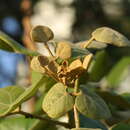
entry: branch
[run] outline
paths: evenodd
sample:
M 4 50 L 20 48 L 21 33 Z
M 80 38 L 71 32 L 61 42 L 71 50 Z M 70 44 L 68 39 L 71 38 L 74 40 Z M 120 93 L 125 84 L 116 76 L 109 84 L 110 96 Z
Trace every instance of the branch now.
M 80 127 L 80 124 L 78 112 L 76 107 L 75 104 L 73 108 L 74 110 L 74 115 L 75 123 L 75 127 L 78 128 Z M 76 79 L 74 89 L 74 93 L 77 94 L 79 87 L 79 79 Z
M 66 128 L 71 128 L 70 124 L 68 123 L 61 122 L 50 119 L 37 115 L 29 113 L 23 111 L 19 111 L 19 112 L 8 113 L 7 115 L 3 116 L 2 117 L 2 118 L 13 115 L 18 114 L 24 115 L 26 118 L 30 118 L 37 119 L 44 121 L 48 121 L 49 123 L 63 126 Z M 0 116 L 0 118 L 1 118 L 1 117 Z

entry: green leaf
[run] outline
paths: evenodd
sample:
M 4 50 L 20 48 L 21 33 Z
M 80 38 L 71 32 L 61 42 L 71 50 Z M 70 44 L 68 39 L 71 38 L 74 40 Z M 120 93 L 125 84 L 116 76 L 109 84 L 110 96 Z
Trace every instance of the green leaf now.
M 20 117 L 16 117 L 4 118 L 0 118 L 0 130 L 34 130 L 32 129 L 33 127 L 34 126 L 39 122 L 39 120 L 26 118 L 23 116 L 18 116 Z
M 88 73 L 89 81 L 96 81 L 96 82 L 101 80 L 105 74 L 109 71 L 111 65 L 110 60 L 110 58 L 106 51 L 102 50 L 104 51 L 101 51 L 97 52 L 94 58 L 95 58 L 90 65 L 90 69 L 89 67 Z
M 110 44 L 120 47 L 126 46 L 130 46 L 130 42 L 125 36 L 118 32 L 110 28 L 106 27 L 102 27 L 97 29 L 92 33 L 92 35 L 95 39 L 96 40 L 100 42 L 105 42 L 106 44 Z
M 130 130 L 130 124 L 124 123 L 119 123 L 115 125 L 113 125 L 115 126 L 110 129 L 112 130 Z
M 43 109 L 48 115 L 49 116 L 52 118 L 57 118 L 63 115 L 67 112 L 71 110 L 73 108 L 74 102 L 73 97 L 66 92 L 66 85 L 65 87 L 62 83 L 58 83 L 54 85 L 49 91 L 45 97 L 43 101 L 42 109 L 43 107 Z
M 0 93 L 1 91 L 0 98 L 0 116 L 3 116 L 14 110 L 22 103 L 30 98 L 36 93 L 38 89 L 42 84 L 44 82 L 42 78 L 30 87 L 24 90 L 24 89 L 17 87 L 12 86 L 10 87 L 0 88 Z
M 75 59 L 78 58 L 83 57 L 90 54 L 90 52 L 86 49 L 81 48 L 74 46 L 72 46 L 72 54 L 71 58 Z
M 112 86 L 113 87 L 119 85 L 119 84 L 121 81 L 122 76 L 124 71 L 129 67 L 130 63 L 130 57 L 123 57 L 111 70 L 109 74 L 108 74 L 106 78 L 108 83 L 108 85 Z
M 44 74 L 44 75 L 40 73 L 33 71 L 32 72 L 32 84 L 33 84 L 39 80 L 41 77 L 43 81 L 41 87 L 39 87 L 39 92 L 40 90 L 41 94 L 46 94 L 44 93 L 48 92 L 48 90 L 57 82 L 55 80 L 48 76 Z
M 30 56 L 34 56 L 39 55 L 39 53 L 34 51 L 29 50 L 20 45 L 20 44 L 8 36 L 4 33 L 0 31 L 0 49 L 11 52 L 14 52 L 24 54 Z
M 81 114 L 79 114 L 80 122 L 80 127 L 85 128 L 91 128 L 95 129 L 98 128 L 102 130 L 107 130 L 107 128 L 102 122 L 98 120 L 94 120 L 86 117 Z
M 82 90 L 84 91 L 81 91 L 80 95 L 77 96 L 76 99 L 75 103 L 78 110 L 78 111 L 87 117 L 94 119 L 102 119 L 109 118 L 111 115 L 109 110 L 106 104 L 103 99 L 98 96 L 98 95 L 93 92 L 91 92 L 87 90 Z
M 3 115 L 3 113 L 6 113 L 11 106 L 12 108 L 12 103 L 14 103 L 19 96 L 24 92 L 24 89 L 20 87 L 12 86 L 8 86 L 10 87 L 0 88 L 0 115 Z M 14 110 L 13 108 L 12 110 Z
M 97 92 L 107 103 L 111 103 L 111 104 L 116 106 L 122 109 L 130 109 L 130 103 L 122 96 L 115 93 L 104 91 L 100 92 L 102 91 L 97 91 Z
M 98 128 L 72 128 L 74 129 L 70 129 L 73 130 L 102 130 Z

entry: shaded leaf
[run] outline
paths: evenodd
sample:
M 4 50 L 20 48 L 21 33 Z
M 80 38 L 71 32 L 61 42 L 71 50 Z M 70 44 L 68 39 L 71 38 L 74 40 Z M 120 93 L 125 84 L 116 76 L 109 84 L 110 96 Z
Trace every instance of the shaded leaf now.
M 72 54 L 71 58 L 74 59 L 80 58 L 90 54 L 90 53 L 87 49 L 81 48 L 74 46 L 72 46 Z
M 69 95 L 66 91 L 66 85 L 65 87 L 62 83 L 58 83 L 54 85 L 49 91 L 45 97 L 43 101 L 42 109 L 43 107 L 43 109 L 48 115 L 49 116 L 52 118 L 57 118 L 63 115 L 67 112 L 73 108 L 74 102 L 73 97 Z
M 115 125 L 110 129 L 113 130 L 130 130 L 130 124 L 123 123 L 119 123 Z
M 64 42 L 59 42 L 56 49 L 56 56 L 62 59 L 67 59 L 71 57 L 71 46 L 69 42 L 68 42 L 62 41 Z
M 102 79 L 104 75 L 108 72 L 111 66 L 110 58 L 106 51 L 102 50 L 104 51 L 101 51 L 97 52 L 93 60 L 90 65 L 90 67 L 88 71 L 89 82 L 90 81 L 96 81 L 96 82 Z
M 123 57 L 111 70 L 109 74 L 108 74 L 106 78 L 108 83 L 108 85 L 112 86 L 113 87 L 118 85 L 121 81 L 122 76 L 124 71 L 129 67 L 130 63 L 130 57 Z
M 83 91 L 83 92 L 81 91 L 80 95 L 77 96 L 76 99 L 75 103 L 77 108 L 79 111 L 80 112 L 87 117 L 89 117 L 93 119 L 99 119 L 103 118 L 101 119 L 109 118 L 111 115 L 109 110 L 106 104 L 103 100 L 103 99 L 98 96 L 98 95 L 93 92 L 91 92 L 87 90 L 88 91 Z
M 0 116 L 3 116 L 14 110 L 22 103 L 27 100 L 35 94 L 40 86 L 42 85 L 43 81 L 42 77 L 41 79 L 34 84 L 30 87 L 25 90 L 22 89 L 18 87 L 12 87 L 14 86 L 10 87 L 0 88 L 0 93 L 1 91 L 0 98 Z M 7 96 L 7 100 L 6 98 Z
M 107 44 L 111 44 L 119 47 L 126 46 L 130 46 L 130 42 L 125 36 L 118 32 L 110 28 L 106 27 L 102 27 L 97 29 L 92 33 L 92 35 L 95 39 L 96 40 L 100 42 L 105 42 Z
M 4 33 L 0 31 L 0 49 L 7 51 L 19 53 L 24 54 L 30 56 L 34 56 L 39 55 L 39 53 L 34 51 L 29 50 L 20 45 L 20 44 L 8 36 Z
M 100 121 L 98 120 L 94 120 L 86 117 L 80 114 L 79 113 L 80 123 L 80 127 L 85 128 L 91 128 L 95 129 L 98 128 L 102 130 L 108 130 L 106 126 Z
M 35 26 L 34 29 L 33 27 L 30 34 L 31 36 L 32 41 L 37 42 L 48 42 L 48 41 L 53 39 L 54 35 L 52 31 L 49 27 L 45 26 L 37 25 L 39 26 Z
M 117 94 L 105 91 L 100 92 L 102 91 L 97 91 L 97 92 L 107 103 L 111 103 L 111 104 L 123 109 L 130 109 L 130 103 L 123 97 Z
M 73 130 L 102 130 L 98 128 L 72 128 L 74 129 L 70 129 Z

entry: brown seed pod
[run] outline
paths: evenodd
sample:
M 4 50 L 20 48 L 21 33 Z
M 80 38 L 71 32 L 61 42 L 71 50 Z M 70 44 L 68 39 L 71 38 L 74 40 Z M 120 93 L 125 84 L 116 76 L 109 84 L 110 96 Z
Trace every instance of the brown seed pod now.
M 48 41 L 53 39 L 54 37 L 54 35 L 52 31 L 49 27 L 45 26 L 43 26 L 39 25 L 35 27 L 31 30 L 30 34 L 32 41 L 37 42 L 48 42 Z

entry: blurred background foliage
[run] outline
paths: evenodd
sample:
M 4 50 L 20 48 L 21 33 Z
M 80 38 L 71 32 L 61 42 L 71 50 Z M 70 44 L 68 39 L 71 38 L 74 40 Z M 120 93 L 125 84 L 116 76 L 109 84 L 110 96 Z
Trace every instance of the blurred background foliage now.
M 0 0 L 0 30 L 1 30 L 9 35 L 24 46 L 32 50 L 36 49 L 35 45 L 30 41 L 29 33 L 32 27 L 36 25 L 45 25 L 50 27 L 54 32 L 55 36 L 55 40 L 69 40 L 73 42 L 78 42 L 86 40 L 91 37 L 91 32 L 97 28 L 102 26 L 106 26 L 114 29 L 120 32 L 130 39 L 130 0 Z M 97 51 L 91 50 L 96 54 L 95 58 L 96 60 L 91 66 L 88 73 L 89 75 L 88 79 L 90 82 L 86 84 L 92 88 L 96 88 L 98 94 L 106 101 L 112 111 L 113 117 L 109 120 L 105 122 L 110 125 L 110 126 L 122 120 L 127 121 L 122 124 L 119 123 L 119 125 L 112 129 L 114 130 L 129 130 L 130 128 L 129 122 L 130 114 L 130 86 L 129 88 L 130 80 L 130 54 L 129 47 L 117 48 L 118 47 L 108 45 L 104 50 Z M 14 84 L 18 84 L 26 86 L 30 83 L 30 73 L 28 65 L 28 60 L 24 55 L 16 54 L 9 53 L 4 51 L 0 51 L 0 87 L 3 87 Z M 92 120 L 89 124 L 91 127 L 95 122 L 95 126 L 105 129 L 103 125 Z M 39 46 L 39 52 L 41 47 Z M 37 103 L 40 104 L 40 101 Z

